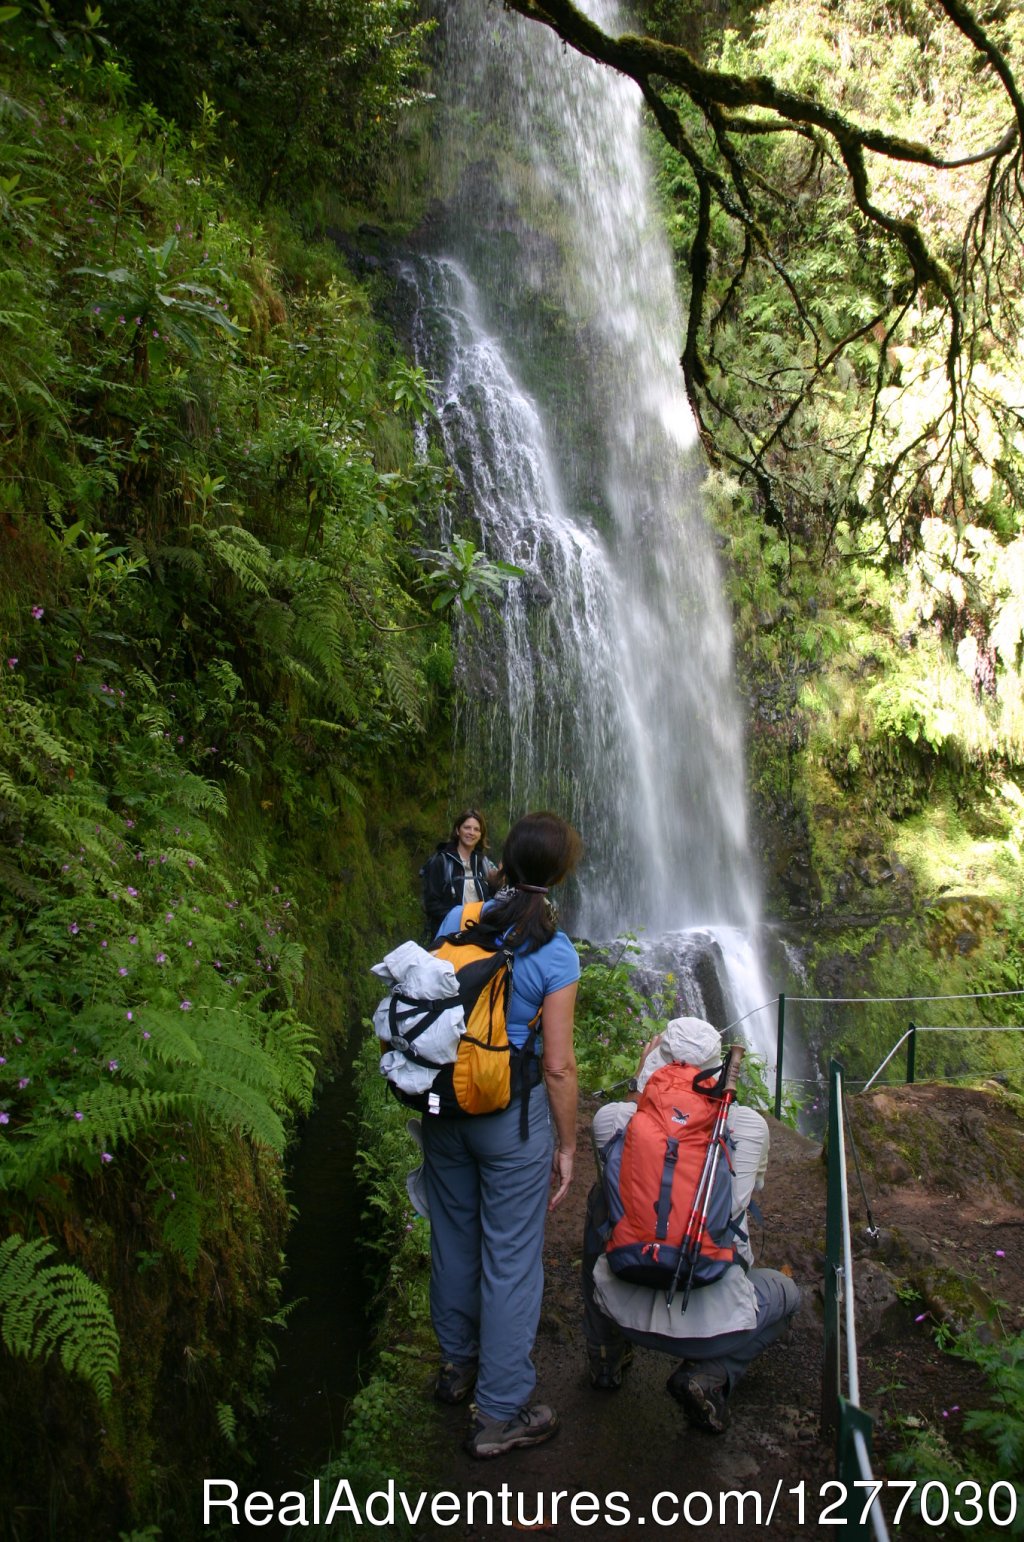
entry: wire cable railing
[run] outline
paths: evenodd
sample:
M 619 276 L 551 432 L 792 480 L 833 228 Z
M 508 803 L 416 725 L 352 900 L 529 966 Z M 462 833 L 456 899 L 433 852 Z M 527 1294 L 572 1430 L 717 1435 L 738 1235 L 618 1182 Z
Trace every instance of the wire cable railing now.
M 986 1001 L 1024 998 L 1024 990 L 1010 990 L 968 993 L 846 997 L 797 996 L 781 993 L 729 1022 L 723 1031 L 723 1035 L 760 1013 L 775 1007 L 777 1014 L 776 1045 L 776 1062 L 774 1067 L 766 1066 L 765 1071 L 769 1078 L 774 1071 L 774 1116 L 781 1120 L 784 1098 L 784 1085 L 820 1085 L 815 1078 L 783 1077 L 787 1004 L 831 1006 L 905 1005 L 918 1003 Z M 928 1027 L 912 1023 L 866 1084 L 856 1084 L 867 1090 L 875 1081 L 903 1044 L 909 1040 L 906 1082 L 914 1082 L 916 1073 L 916 1035 L 921 1032 L 1020 1032 L 1020 1026 L 989 1026 L 951 1025 L 947 1027 Z

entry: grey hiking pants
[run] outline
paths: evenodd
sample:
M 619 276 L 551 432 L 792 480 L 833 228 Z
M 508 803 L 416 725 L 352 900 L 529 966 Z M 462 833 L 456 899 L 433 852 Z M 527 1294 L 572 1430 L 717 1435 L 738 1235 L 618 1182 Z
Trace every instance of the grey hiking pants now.
M 520 1139 L 520 1102 L 497 1114 L 462 1119 L 424 1118 L 422 1124 L 425 1178 L 431 1221 L 431 1316 L 443 1359 L 460 1364 L 479 1360 L 475 1402 L 482 1417 L 506 1420 L 528 1403 L 536 1383 L 532 1354 L 543 1294 L 543 1241 L 554 1143 L 546 1092 L 542 1084 L 529 1093 L 529 1137 Z
M 757 1304 L 756 1326 L 750 1329 L 703 1338 L 679 1338 L 623 1329 L 603 1312 L 594 1294 L 593 1269 L 604 1248 L 598 1229 L 594 1208 L 604 1201 L 597 1185 L 588 1200 L 581 1271 L 584 1334 L 588 1345 L 612 1348 L 626 1340 L 666 1353 L 680 1360 L 701 1362 L 702 1368 L 721 1379 L 730 1393 L 756 1358 L 783 1333 L 800 1305 L 800 1290 L 789 1277 L 776 1270 L 752 1268 L 747 1276 L 754 1288 Z

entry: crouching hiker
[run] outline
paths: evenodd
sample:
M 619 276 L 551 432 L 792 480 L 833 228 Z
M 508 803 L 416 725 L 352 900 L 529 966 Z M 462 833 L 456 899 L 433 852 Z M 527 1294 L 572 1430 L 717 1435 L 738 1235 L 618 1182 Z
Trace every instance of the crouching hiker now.
M 635 1344 L 659 1350 L 681 1360 L 666 1384 L 694 1427 L 719 1435 L 728 1427 L 730 1395 L 754 1359 L 784 1332 L 801 1303 L 795 1282 L 776 1270 L 756 1268 L 744 1223 L 754 1190 L 763 1186 L 769 1143 L 768 1125 L 761 1114 L 732 1102 L 732 1064 L 738 1071 L 739 1050 L 722 1066 L 721 1034 L 700 1018 L 676 1018 L 644 1048 L 629 1100 L 605 1105 L 594 1115 L 593 1134 L 601 1180 L 591 1191 L 587 1208 L 582 1267 L 584 1326 L 592 1386 L 610 1391 L 618 1388 Z

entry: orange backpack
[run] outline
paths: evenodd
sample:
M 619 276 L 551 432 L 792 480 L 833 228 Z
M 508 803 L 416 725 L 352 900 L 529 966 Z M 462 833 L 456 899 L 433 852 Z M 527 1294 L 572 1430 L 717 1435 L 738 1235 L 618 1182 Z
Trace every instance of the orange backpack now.
M 712 1140 L 721 1100 L 714 1083 L 720 1071 L 702 1072 L 692 1066 L 676 1063 L 658 1069 L 650 1078 L 627 1125 L 610 1140 L 603 1153 L 603 1173 L 610 1231 L 605 1245 L 610 1269 L 629 1282 L 672 1289 Z M 704 1215 L 694 1237 L 692 1286 L 698 1287 L 718 1278 L 734 1263 L 741 1262 L 733 1240 L 742 1233 L 732 1220 L 732 1190 L 728 1135 L 722 1135 L 722 1153 Z

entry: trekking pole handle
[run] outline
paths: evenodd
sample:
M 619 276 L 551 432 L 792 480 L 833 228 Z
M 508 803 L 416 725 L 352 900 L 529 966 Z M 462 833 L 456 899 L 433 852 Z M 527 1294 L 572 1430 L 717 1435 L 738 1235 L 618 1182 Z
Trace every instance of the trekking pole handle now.
M 735 1095 L 738 1083 L 741 1063 L 746 1051 L 743 1045 L 736 1044 L 729 1047 L 725 1081 L 723 1091 L 731 1097 Z

